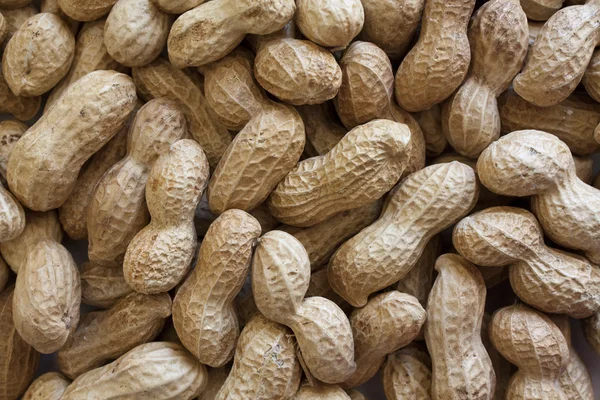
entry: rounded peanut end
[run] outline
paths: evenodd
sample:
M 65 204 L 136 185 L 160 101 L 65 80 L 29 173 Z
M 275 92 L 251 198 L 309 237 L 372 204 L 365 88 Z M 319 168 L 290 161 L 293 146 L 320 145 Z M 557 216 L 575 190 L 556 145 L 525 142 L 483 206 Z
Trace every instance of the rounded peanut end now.
M 359 34 L 363 27 L 364 23 L 364 12 L 362 4 L 360 0 L 340 0 L 332 1 L 299 0 L 297 3 L 297 10 L 295 18 L 297 24 L 302 33 L 313 42 L 325 47 L 343 48 L 349 44 L 355 36 Z

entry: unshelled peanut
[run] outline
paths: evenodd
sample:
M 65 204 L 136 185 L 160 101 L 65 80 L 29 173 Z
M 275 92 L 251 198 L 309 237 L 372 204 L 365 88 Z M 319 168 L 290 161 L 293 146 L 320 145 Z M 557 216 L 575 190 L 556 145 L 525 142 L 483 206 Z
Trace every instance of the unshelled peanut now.
M 22 400 L 60 400 L 70 383 L 62 374 L 54 372 L 50 372 L 42 375 L 35 380 L 29 387 L 23 396 Z
M 26 121 L 32 119 L 39 111 L 41 104 L 41 97 L 38 96 L 34 97 L 26 97 L 16 96 L 9 87 L 3 74 L 0 71 L 0 112 L 12 114 L 17 120 Z
M 427 352 L 415 345 L 410 345 L 392 354 L 388 355 L 387 360 L 383 369 L 383 386 L 387 400 L 401 400 L 405 399 L 424 400 L 431 400 L 431 360 Z
M 61 10 L 70 17 L 78 21 L 94 21 L 107 15 L 117 0 L 95 0 L 91 1 L 83 0 L 58 0 L 58 4 Z
M 9 158 L 16 143 L 23 135 L 28 130 L 28 126 L 21 122 L 16 120 L 6 120 L 1 122 L 0 123 L 0 179 L 4 185 L 6 182 L 6 171 Z
M 127 284 L 123 275 L 123 271 L 121 267 L 113 268 L 106 268 L 102 266 L 96 265 L 90 262 L 85 262 L 82 267 L 80 275 L 82 291 L 82 303 L 101 308 L 109 308 L 116 304 L 121 299 L 134 290 Z
M 351 42 L 353 38 L 359 34 L 363 27 L 365 17 L 363 7 L 361 0 L 298 0 L 296 3 L 297 8 L 295 16 L 295 20 L 299 29 L 303 35 L 313 42 L 324 47 L 339 48 L 344 48 Z

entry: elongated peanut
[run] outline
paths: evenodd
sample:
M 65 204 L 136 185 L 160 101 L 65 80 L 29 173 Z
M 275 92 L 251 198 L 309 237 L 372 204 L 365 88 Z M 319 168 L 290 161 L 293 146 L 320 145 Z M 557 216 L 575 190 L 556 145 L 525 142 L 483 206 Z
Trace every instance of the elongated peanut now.
M 596 0 L 588 0 L 585 5 L 568 7 L 555 13 L 545 24 L 531 48 L 522 72 L 515 79 L 513 85 L 515 91 L 523 98 L 529 102 L 541 107 L 556 105 L 567 98 L 580 82 L 592 56 L 593 51 L 600 39 L 600 3 Z
M 491 360 L 481 340 L 481 328 L 485 305 L 486 289 L 482 276 L 476 267 L 460 256 L 446 253 L 438 258 L 435 265 L 438 275 L 431 291 L 427 307 L 427 321 L 425 327 L 425 338 L 432 361 L 432 399 L 458 398 L 462 395 L 474 399 L 494 399 L 496 380 Z
M 418 399 L 423 400 L 427 400 L 431 399 L 431 360 L 427 352 L 415 345 L 410 345 L 389 355 L 383 369 L 383 385 L 386 397 L 389 400 Z
M 70 17 L 78 21 L 94 21 L 107 15 L 117 0 L 58 0 L 59 7 Z
M 25 391 L 33 378 L 38 366 L 40 358 L 40 354 L 26 342 L 21 337 L 17 332 L 13 320 L 13 307 L 14 287 L 12 286 L 0 293 L 0 352 L 3 356 L 0 360 L 0 398 L 10 400 L 19 398 Z
M 82 303 L 101 308 L 109 308 L 116 304 L 121 299 L 133 291 L 133 290 L 125 281 L 122 268 L 107 268 L 96 265 L 90 262 L 87 262 L 82 265 L 81 271 Z
M 317 44 L 325 47 L 340 48 L 346 47 L 352 40 L 362 30 L 365 16 L 361 0 L 328 0 L 324 1 L 310 0 L 298 0 L 296 5 L 297 9 L 295 16 L 295 20 L 300 30 L 308 39 Z
M 343 138 L 347 131 L 338 121 L 331 108 L 330 102 L 319 105 L 298 106 L 297 110 L 300 114 L 304 123 L 306 136 L 306 142 L 304 150 L 304 155 L 308 158 L 323 155 L 330 151 Z
M 530 400 L 543 398 L 550 400 L 567 398 L 560 385 L 559 378 L 563 369 L 567 366 L 569 359 L 569 351 L 567 342 L 558 327 L 546 316 L 523 305 L 515 305 L 500 309 L 494 314 L 490 328 L 490 337 L 493 344 L 506 359 L 517 366 L 520 370 L 511 378 L 506 395 L 506 399 L 517 399 Z
M 197 244 L 197 238 L 193 221 L 195 210 L 208 183 L 209 171 L 208 161 L 200 145 L 191 139 L 183 139 L 172 145 L 170 149 L 158 158 L 149 175 L 146 188 L 146 202 L 152 219 L 149 225 L 136 234 L 127 248 L 124 260 L 123 269 L 126 282 L 136 291 L 148 294 L 166 292 L 174 288 L 188 273 Z
M 441 114 L 443 109 L 438 105 L 433 105 L 430 109 L 419 112 L 414 115 L 414 117 L 422 130 L 426 146 L 426 153 L 428 157 L 433 157 L 438 156 L 443 153 L 448 143 L 446 138 L 443 133 Z
M 296 393 L 300 384 L 301 372 L 300 365 L 296 357 L 295 340 L 290 330 L 286 327 L 257 314 L 248 323 L 240 335 L 237 345 L 232 369 L 224 384 L 216 396 L 216 400 L 236 399 L 245 400 L 266 400 L 271 399 L 278 400 L 288 399 Z
M 73 400 L 80 399 L 84 396 L 94 398 L 99 400 L 120 398 L 149 398 L 166 399 L 175 398 L 183 400 L 188 400 L 197 396 L 206 383 L 207 375 L 206 368 L 196 360 L 179 345 L 167 342 L 155 342 L 138 346 L 122 356 L 112 363 L 80 375 L 66 390 L 61 400 Z
M 232 140 L 231 135 L 224 126 L 217 122 L 210 113 L 198 79 L 192 72 L 175 68 L 166 59 L 159 58 L 153 62 L 143 67 L 133 68 L 133 78 L 140 95 L 144 100 L 148 101 L 158 97 L 165 97 L 178 102 L 186 117 L 190 134 L 202 147 L 206 154 L 212 168 L 216 167 L 220 158 Z
M 268 204 L 273 216 L 285 224 L 304 227 L 318 224 L 338 213 L 365 205 L 379 198 L 397 182 L 404 171 L 409 157 L 411 132 L 406 125 L 387 120 L 375 120 L 352 130 L 326 155 L 302 161 L 277 186 L 268 199 Z
M 34 5 L 31 4 L 20 7 L 21 8 L 9 9 L 3 8 L 1 11 L 4 18 L 6 22 L 6 31 L 5 35 L 3 39 L 0 43 L 0 48 L 4 49 L 12 37 L 22 24 L 26 20 L 39 12 Z
M 445 164 L 433 165 L 409 176 L 388 201 L 380 218 L 341 246 L 331 259 L 328 268 L 330 281 L 335 291 L 355 307 L 360 307 L 366 304 L 369 295 L 402 279 L 415 265 L 432 237 L 454 223 L 469 212 L 477 202 L 478 188 L 475 173 L 472 168 L 457 162 Z
M 426 319 L 426 312 L 415 297 L 396 291 L 391 291 L 379 295 L 371 299 L 364 308 L 354 310 L 350 317 L 350 322 L 353 332 L 357 369 L 351 377 L 342 383 L 342 387 L 355 387 L 364 383 L 373 377 L 384 363 L 387 355 L 392 353 L 412 342 L 418 335 Z
M 293 400 L 349 400 L 350 396 L 339 386 L 335 385 L 328 385 L 318 384 L 320 385 L 312 386 L 306 385 L 301 387 L 300 389 L 292 399 Z
M 151 341 L 159 334 L 165 324 L 165 319 L 171 315 L 171 299 L 168 294 L 148 295 L 137 293 L 131 293 L 117 302 L 110 310 L 91 312 L 83 316 L 77 328 L 58 353 L 58 361 L 60 369 L 67 377 L 74 378 L 121 356 L 138 345 Z
M 57 208 L 63 204 L 73 190 L 79 172 L 84 163 L 119 131 L 125 123 L 135 104 L 136 97 L 133 82 L 126 75 L 110 71 L 96 71 L 85 76 L 72 85 L 48 112 L 43 115 L 24 135 L 17 143 L 10 157 L 7 172 L 7 179 L 11 190 L 24 205 L 33 210 L 42 211 Z
M 71 68 L 67 74 L 54 88 L 49 96 L 44 109 L 48 110 L 65 91 L 70 85 L 89 73 L 98 70 L 116 70 L 123 72 L 124 68 L 116 61 L 111 57 L 106 48 L 104 31 L 106 20 L 103 19 L 83 24 L 82 28 L 77 37 L 73 62 Z
M 21 138 L 28 128 L 28 126 L 21 122 L 16 120 L 6 120 L 1 122 L 0 123 L 0 179 L 4 185 L 6 182 L 6 171 L 9 157 L 17 141 Z
M 182 14 L 196 7 L 204 2 L 206 0 L 152 0 L 160 9 L 166 12 L 174 14 Z
M 9 87 L 3 74 L 0 71 L 0 112 L 12 114 L 16 118 L 22 121 L 26 121 L 33 118 L 39 111 L 41 104 L 41 97 L 38 96 L 34 97 L 26 97 L 16 96 Z
M 214 2 L 207 2 L 185 13 L 176 20 L 169 35 L 168 42 L 169 57 L 174 66 L 179 68 L 204 65 L 217 60 L 231 52 L 244 38 L 247 33 L 266 35 L 281 29 L 293 16 L 296 8 L 293 0 L 218 0 Z
M 410 112 L 423 111 L 447 99 L 458 87 L 463 81 L 469 68 L 471 56 L 467 34 L 468 23 L 475 4 L 474 0 L 426 0 L 423 15 L 421 33 L 417 43 L 403 60 L 397 72 L 395 80 L 395 92 L 396 100 L 401 107 Z
M 320 297 L 305 298 L 310 276 L 310 263 L 308 255 L 300 242 L 292 236 L 282 231 L 275 230 L 267 233 L 261 237 L 253 258 L 252 283 L 255 302 L 260 312 L 268 318 L 288 326 L 294 331 L 304 363 L 313 376 L 323 382 L 330 383 L 343 382 L 353 374 L 356 368 L 352 338 L 352 331 L 347 318 L 341 309 L 331 301 Z
M 89 259 L 98 265 L 113 266 L 117 265 L 122 261 L 129 244 L 134 237 L 148 222 L 149 215 L 144 197 L 146 184 L 151 168 L 161 154 L 167 151 L 171 145 L 186 133 L 186 125 L 184 115 L 176 102 L 163 98 L 148 102 L 140 109 L 130 128 L 126 157 L 109 169 L 96 186 L 87 213 L 87 224 L 89 244 Z
M 477 167 L 480 180 L 487 188 L 499 194 L 517 196 L 532 196 L 532 207 L 546 234 L 556 243 L 571 248 L 584 250 L 588 258 L 593 262 L 600 261 L 600 217 L 596 211 L 600 205 L 600 191 L 582 182 L 576 175 L 573 159 L 568 147 L 556 137 L 545 132 L 532 130 L 514 132 L 503 137 L 486 149 L 478 160 Z
M 528 46 L 528 35 L 527 18 L 517 0 L 493 0 L 485 4 L 477 11 L 468 31 L 472 56 L 471 66 L 465 81 L 458 90 L 444 105 L 442 121 L 444 133 L 448 141 L 457 152 L 468 157 L 475 158 L 492 142 L 499 138 L 501 129 L 497 97 L 508 88 L 513 79 L 520 70 L 524 61 Z
M 525 210 L 512 207 L 493 207 L 474 214 L 460 221 L 454 229 L 453 242 L 458 252 L 477 265 L 488 266 L 497 266 L 510 265 L 510 281 L 514 291 L 522 300 L 545 312 L 558 313 L 565 313 L 577 318 L 588 317 L 600 307 L 600 268 L 580 256 L 550 248 L 545 245 L 540 227 L 532 213 Z
M 47 13 L 40 13 L 26 20 L 19 28 L 8 43 L 4 51 L 2 63 L 3 74 L 10 88 L 15 95 L 28 97 L 39 96 L 52 89 L 69 71 L 75 53 L 75 37 L 63 20 L 55 14 Z
M 61 374 L 56 372 L 48 372 L 37 378 L 29 387 L 23 396 L 23 400 L 60 400 L 65 391 L 70 383 L 71 382 Z

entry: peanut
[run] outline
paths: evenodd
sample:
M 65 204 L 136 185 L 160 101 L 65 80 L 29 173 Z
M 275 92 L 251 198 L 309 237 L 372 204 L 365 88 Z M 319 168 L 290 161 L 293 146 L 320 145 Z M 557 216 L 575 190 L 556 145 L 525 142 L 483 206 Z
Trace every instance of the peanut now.
M 543 311 L 554 313 L 565 313 L 576 318 L 588 317 L 600 307 L 600 268 L 580 256 L 553 249 L 545 245 L 540 227 L 535 217 L 528 211 L 512 207 L 492 207 L 465 218 L 456 225 L 453 235 L 453 243 L 458 252 L 471 261 L 481 266 L 499 266 L 510 265 L 510 279 L 512 288 L 522 300 Z
M 443 133 L 442 122 L 442 108 L 438 105 L 433 105 L 430 109 L 419 112 L 414 115 L 414 117 L 422 130 L 426 146 L 426 153 L 428 157 L 436 157 L 443 153 L 449 143 Z
M 6 31 L 5 35 L 0 43 L 0 48 L 4 49 L 12 37 L 23 23 L 26 20 L 35 15 L 39 12 L 34 5 L 29 4 L 24 6 L 20 8 L 12 9 L 7 9 L 3 8 L 1 12 L 3 16 L 6 21 Z
M 182 286 L 175 297 L 173 311 L 173 322 L 182 342 L 202 363 L 215 367 L 221 367 L 232 359 L 239 330 L 237 316 L 233 306 L 234 298 L 240 291 L 248 273 L 254 243 L 260 235 L 260 226 L 256 220 L 248 214 L 240 210 L 229 210 L 220 216 L 210 227 L 200 247 L 197 264 L 194 270 Z
M 283 28 L 286 23 L 293 17 L 296 7 L 292 0 L 218 0 L 202 4 L 180 16 L 175 22 L 169 34 L 168 43 L 169 58 L 174 66 L 178 68 L 193 66 L 200 66 L 218 60 L 229 53 L 242 42 L 246 34 L 266 35 Z
M 532 208 L 545 232 L 553 241 L 566 247 L 584 250 L 588 258 L 593 262 L 600 261 L 600 220 L 596 212 L 600 204 L 600 191 L 582 182 L 576 175 L 573 159 L 568 147 L 556 137 L 545 132 L 531 130 L 514 132 L 503 137 L 486 149 L 478 160 L 477 169 L 482 184 L 495 193 L 516 196 L 532 196 Z
M 206 368 L 196 360 L 179 345 L 167 342 L 155 342 L 138 346 L 111 363 L 81 375 L 67 388 L 61 400 L 73 400 L 85 398 L 91 399 L 142 398 L 170 399 L 175 398 L 183 400 L 195 398 L 206 384 L 207 376 Z
M 60 400 L 63 394 L 69 385 L 69 381 L 62 374 L 54 372 L 50 372 L 42 375 L 35 380 L 29 387 L 23 396 L 23 400 Z
M 175 14 L 182 14 L 202 4 L 206 0 L 152 0 L 156 5 L 160 9 L 168 13 Z
M 0 184 L 0 242 L 8 241 L 17 238 L 23 231 L 25 227 L 25 214 L 21 206 L 11 193 Z
M 336 117 L 331 110 L 330 102 L 319 105 L 314 105 L 300 106 L 296 108 L 300 114 L 304 123 L 306 136 L 306 142 L 304 150 L 304 155 L 308 158 L 323 155 L 330 151 L 344 136 L 348 131 L 338 122 Z
M 0 8 L 14 9 L 19 8 L 26 6 L 30 3 L 31 3 L 31 0 L 0 0 Z
M 315 386 L 302 386 L 300 389 L 292 399 L 293 400 L 350 400 L 350 396 L 340 387 L 336 385 L 323 385 L 322 384 Z
M 431 388 L 431 360 L 427 352 L 415 345 L 411 345 L 387 356 L 387 360 L 383 369 L 383 386 L 387 400 L 397 400 L 412 399 L 429 400 Z
M 47 13 L 40 13 L 26 20 L 15 33 L 8 43 L 4 51 L 2 62 L 3 74 L 10 88 L 15 95 L 28 97 L 39 96 L 51 90 L 69 71 L 75 53 L 75 37 L 63 20 L 55 14 Z
M 523 71 L 514 80 L 513 85 L 514 89 L 521 97 L 537 106 L 546 107 L 558 104 L 569 96 L 580 82 L 589 63 L 594 49 L 600 40 L 600 3 L 596 0 L 588 0 L 585 5 L 568 7 L 557 12 L 547 21 L 530 49 Z
M 208 161 L 200 145 L 190 139 L 184 139 L 173 144 L 170 149 L 158 158 L 149 174 L 146 190 L 146 202 L 152 219 L 149 225 L 136 234 L 127 248 L 123 266 L 125 281 L 136 291 L 148 294 L 166 292 L 174 288 L 188 273 L 197 244 L 197 238 L 193 221 L 195 210 L 208 183 L 209 171 Z
M 148 295 L 137 293 L 131 293 L 117 302 L 110 310 L 91 312 L 83 316 L 76 329 L 58 353 L 58 363 L 61 371 L 69 378 L 75 378 L 84 373 L 103 365 L 108 361 L 116 359 L 138 345 L 151 341 L 157 337 L 164 325 L 165 319 L 171 315 L 171 299 L 168 294 Z
M 211 114 L 197 77 L 189 71 L 177 69 L 164 59 L 160 58 L 143 67 L 133 68 L 133 78 L 140 95 L 144 100 L 149 101 L 158 97 L 165 97 L 178 102 L 186 117 L 190 134 L 202 147 L 208 158 L 211 168 L 215 168 L 220 158 L 232 140 L 231 135 L 223 125 L 219 124 Z
M 387 355 L 392 353 L 412 342 L 419 333 L 426 319 L 426 312 L 415 297 L 396 291 L 391 291 L 378 295 L 370 300 L 365 307 L 354 310 L 350 317 L 350 323 L 352 327 L 357 368 L 353 375 L 342 383 L 343 387 L 355 387 L 364 383 L 373 377 L 384 363 Z
M 7 172 L 7 179 L 11 190 L 24 205 L 33 210 L 44 211 L 56 208 L 63 204 L 73 190 L 79 171 L 85 162 L 117 133 L 125 123 L 135 104 L 135 88 L 130 78 L 125 75 L 111 71 L 96 71 L 85 76 L 72 85 L 48 112 L 43 115 L 24 135 L 17 143 L 10 157 Z
M 8 25 L 6 20 L 2 14 L 0 12 L 0 41 L 1 43 L 4 39 L 8 31 Z
M 582 82 L 587 92 L 594 100 L 598 101 L 600 98 L 600 81 L 599 77 L 600 73 L 600 52 L 594 52 L 589 64 L 582 78 Z
M 105 24 L 105 42 L 108 53 L 119 63 L 129 67 L 139 67 L 149 64 L 157 58 L 166 45 L 171 23 L 171 17 L 159 9 L 152 0 L 118 0 L 111 10 Z
M 406 125 L 386 120 L 375 120 L 352 130 L 326 155 L 302 161 L 277 186 L 268 198 L 268 205 L 273 216 L 285 224 L 303 227 L 315 225 L 341 212 L 362 206 L 379 198 L 397 182 L 404 171 L 409 157 L 411 132 Z
M 67 15 L 77 21 L 94 21 L 107 15 L 117 0 L 58 0 L 58 4 L 61 10 Z
M 426 110 L 448 98 L 459 86 L 463 81 L 468 71 L 471 57 L 467 32 L 468 23 L 475 4 L 475 0 L 426 0 L 423 15 L 421 33 L 418 41 L 403 60 L 397 72 L 395 80 L 395 92 L 396 100 L 401 107 L 410 112 L 414 112 Z
M 315 0 L 298 0 L 296 4 L 297 8 L 295 16 L 295 21 L 303 35 L 313 42 L 324 47 L 340 48 L 344 48 L 351 42 L 353 38 L 359 34 L 363 27 L 365 17 L 363 7 L 360 0 L 327 0 L 323 1 Z
M 41 104 L 41 97 L 23 97 L 17 96 L 12 92 L 0 70 L 0 112 L 12 114 L 16 118 L 22 121 L 25 121 L 33 118 L 39 111 Z
M 438 258 L 435 266 L 438 274 L 430 294 L 427 307 L 427 321 L 425 327 L 425 338 L 432 361 L 432 399 L 458 398 L 464 396 L 474 399 L 493 399 L 495 391 L 496 379 L 491 360 L 481 340 L 481 328 L 485 305 L 486 289 L 482 276 L 476 267 L 460 256 L 446 253 Z
M 107 268 L 96 265 L 90 262 L 87 262 L 82 265 L 81 271 L 82 303 L 101 308 L 109 308 L 115 305 L 121 299 L 133 291 L 129 285 L 125 281 L 122 268 Z
M 356 308 L 366 305 L 369 295 L 402 279 L 416 264 L 431 238 L 454 223 L 469 212 L 476 203 L 478 195 L 478 187 L 475 173 L 472 168 L 457 162 L 428 167 L 409 176 L 388 201 L 380 218 L 341 246 L 330 261 L 328 269 L 330 282 L 335 291 Z
M 300 242 L 292 236 L 282 231 L 271 231 L 261 237 L 254 254 L 252 273 L 252 284 L 255 302 L 260 312 L 271 320 L 288 326 L 294 331 L 304 364 L 312 376 L 323 382 L 330 383 L 343 382 L 353 374 L 356 368 L 350 323 L 340 308 L 331 301 L 320 297 L 305 298 L 310 276 L 310 263 L 308 255 Z
M 176 102 L 163 98 L 150 101 L 140 109 L 129 130 L 127 156 L 110 168 L 103 176 L 96 186 L 87 213 L 87 224 L 89 244 L 89 259 L 94 263 L 107 266 L 115 266 L 122 262 L 128 246 L 134 237 L 148 222 L 149 216 L 144 198 L 146 183 L 152 167 L 160 155 L 168 150 L 170 145 L 185 135 L 186 127 L 184 115 Z
M 258 400 L 281 400 L 290 398 L 297 392 L 302 372 L 296 356 L 294 337 L 288 328 L 277 323 L 270 321 L 258 313 L 248 323 L 240 335 L 237 345 L 232 370 L 214 400 L 238 399 L 243 400 L 249 399 Z
M 0 293 L 0 354 L 3 355 L 0 361 L 0 397 L 4 400 L 16 400 L 25 392 L 35 373 L 38 367 L 40 358 L 40 354 L 24 340 L 21 337 L 17 332 L 13 320 L 13 307 L 14 287 L 12 286 Z
M 492 343 L 489 334 L 489 328 L 492 318 L 491 314 L 485 313 L 483 319 L 481 333 L 482 341 L 491 360 L 495 372 L 496 380 L 495 396 L 494 397 L 495 400 L 502 400 L 506 399 L 506 393 L 512 373 L 512 366 L 496 349 Z M 484 273 L 488 268 L 480 269 L 485 280 Z
M 21 122 L 16 120 L 5 120 L 0 123 L 0 179 L 4 185 L 6 182 L 6 173 L 9 157 L 17 142 L 23 135 L 28 128 L 28 126 Z
M 563 4 L 563 0 L 520 0 L 520 3 L 525 13 L 530 20 L 539 21 L 546 21 L 561 8 Z
M 493 0 L 485 4 L 477 11 L 469 28 L 468 33 L 471 46 L 471 66 L 465 81 L 458 90 L 444 105 L 442 121 L 443 131 L 451 146 L 459 153 L 467 157 L 476 158 L 491 143 L 499 138 L 501 129 L 497 97 L 506 90 L 521 68 L 526 56 L 528 45 L 528 29 L 526 16 L 517 0 Z
M 46 12 L 55 14 L 62 18 L 65 22 L 73 34 L 76 35 L 79 30 L 80 25 L 79 21 L 74 20 L 65 14 L 59 6 L 58 4 L 58 0 L 41 0 L 40 5 L 40 9 L 42 13 Z
M 500 309 L 494 314 L 490 328 L 490 337 L 493 344 L 506 359 L 517 366 L 519 370 L 510 380 L 506 395 L 506 399 L 516 399 L 530 400 L 542 398 L 550 400 L 567 398 L 559 383 L 559 378 L 563 369 L 567 366 L 569 359 L 569 351 L 567 342 L 558 327 L 546 316 L 523 305 L 515 305 Z
M 600 354 L 600 313 L 598 311 L 591 316 L 583 320 L 582 326 L 583 330 L 584 336 L 589 345 L 593 348 L 596 353 Z

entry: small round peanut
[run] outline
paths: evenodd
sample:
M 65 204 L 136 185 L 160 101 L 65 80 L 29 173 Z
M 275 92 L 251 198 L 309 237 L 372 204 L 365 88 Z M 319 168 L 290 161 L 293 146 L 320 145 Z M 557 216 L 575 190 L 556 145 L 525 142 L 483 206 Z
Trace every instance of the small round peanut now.
M 295 16 L 295 20 L 299 29 L 308 39 L 317 44 L 325 47 L 340 48 L 345 48 L 352 40 L 362 30 L 365 16 L 361 0 L 298 0 L 296 3 L 297 8 Z
M 71 382 L 61 374 L 56 372 L 49 372 L 40 376 L 33 382 L 31 384 L 23 396 L 22 400 L 60 400 L 70 383 Z
M 397 400 L 412 399 L 429 400 L 431 391 L 431 360 L 427 352 L 415 345 L 410 345 L 392 354 L 388 355 L 387 360 L 383 369 L 383 386 L 387 400 Z
M 58 0 L 58 4 L 61 10 L 70 17 L 78 21 L 94 21 L 107 15 L 117 0 Z

